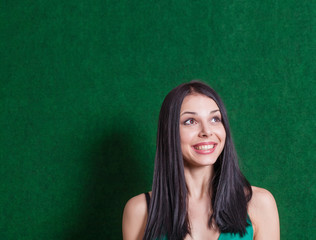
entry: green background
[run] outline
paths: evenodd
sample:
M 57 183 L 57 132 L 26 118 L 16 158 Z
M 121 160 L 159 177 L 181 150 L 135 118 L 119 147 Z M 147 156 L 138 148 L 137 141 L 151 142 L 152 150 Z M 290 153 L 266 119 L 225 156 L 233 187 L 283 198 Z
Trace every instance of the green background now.
M 209 84 L 221 95 L 227 108 L 234 139 L 244 173 L 252 184 L 270 190 L 277 200 L 281 227 L 281 240 L 316 239 L 315 118 L 315 38 L 316 8 L 315 1 L 298 0 L 270 0 L 176 1 L 128 0 L 0 1 L 0 74 L 1 78 L 0 99 L 0 239 L 61 239 L 65 240 L 86 239 L 121 239 L 121 218 L 124 205 L 130 197 L 151 190 L 157 122 L 160 106 L 166 94 L 178 84 L 194 79 L 201 79 Z

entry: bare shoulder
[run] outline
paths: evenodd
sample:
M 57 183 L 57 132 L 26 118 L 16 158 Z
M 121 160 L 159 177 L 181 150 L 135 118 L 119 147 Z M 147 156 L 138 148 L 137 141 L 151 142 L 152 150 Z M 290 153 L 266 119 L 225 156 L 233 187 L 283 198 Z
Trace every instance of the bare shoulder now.
M 276 204 L 275 200 L 272 194 L 267 190 L 266 189 L 253 186 L 252 187 L 252 188 L 253 193 L 249 206 L 254 208 L 257 210 L 270 209 L 270 208 L 275 206 Z
M 261 188 L 252 186 L 253 194 L 248 206 L 248 211 L 253 225 L 254 231 L 254 239 L 256 240 L 267 239 L 276 240 L 280 239 L 279 226 L 279 220 L 277 207 L 276 202 L 272 194 L 268 190 Z
M 144 194 L 140 194 L 132 198 L 126 203 L 123 214 L 122 226 L 123 238 L 125 240 L 131 240 L 142 239 L 145 229 L 147 218 L 147 206 L 146 199 Z
M 145 196 L 144 194 L 139 194 L 139 195 L 132 197 L 134 198 L 129 199 L 125 206 L 123 216 L 134 217 L 144 217 L 145 214 L 146 216 L 147 210 L 147 206 Z

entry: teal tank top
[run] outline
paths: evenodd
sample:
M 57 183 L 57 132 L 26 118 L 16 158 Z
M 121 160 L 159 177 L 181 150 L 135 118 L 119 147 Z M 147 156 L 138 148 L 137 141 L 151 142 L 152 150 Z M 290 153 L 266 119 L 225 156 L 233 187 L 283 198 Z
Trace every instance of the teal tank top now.
M 249 217 L 247 221 L 249 224 L 246 228 L 246 232 L 244 236 L 242 238 L 239 234 L 227 233 L 221 233 L 218 239 L 219 240 L 252 240 L 253 238 L 253 228 L 251 222 L 250 220 L 249 222 Z
M 246 231 L 245 236 L 244 234 L 242 238 L 237 232 L 237 234 L 231 233 L 221 233 L 218 239 L 219 240 L 253 240 L 253 229 L 251 221 L 249 219 L 249 215 L 247 221 L 249 225 L 246 227 Z M 145 193 L 147 205 L 147 207 L 149 207 L 150 197 L 148 193 Z M 167 240 L 167 237 L 162 237 L 164 238 L 159 238 L 162 240 Z

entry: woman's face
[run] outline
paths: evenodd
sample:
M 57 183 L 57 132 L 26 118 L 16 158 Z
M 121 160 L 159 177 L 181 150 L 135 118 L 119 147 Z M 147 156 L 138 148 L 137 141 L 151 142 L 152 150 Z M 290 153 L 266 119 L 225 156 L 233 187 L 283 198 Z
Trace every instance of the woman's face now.
M 217 105 L 214 100 L 204 95 L 198 94 L 193 94 L 185 97 L 182 104 L 180 112 L 180 138 L 183 157 L 186 164 L 193 166 L 206 166 L 214 164 L 224 148 L 226 136 L 226 132 L 221 120 L 221 114 Z

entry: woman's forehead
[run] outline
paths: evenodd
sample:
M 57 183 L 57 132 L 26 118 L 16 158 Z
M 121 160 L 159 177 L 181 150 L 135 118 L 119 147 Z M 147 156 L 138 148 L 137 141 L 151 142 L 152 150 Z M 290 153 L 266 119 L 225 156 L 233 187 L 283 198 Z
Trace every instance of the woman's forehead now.
M 183 100 L 181 107 L 181 112 L 184 111 L 189 111 L 197 110 L 195 111 L 202 110 L 213 111 L 219 108 L 215 101 L 211 98 L 207 96 L 200 94 L 198 94 L 194 93 L 196 94 L 191 94 L 186 96 Z

